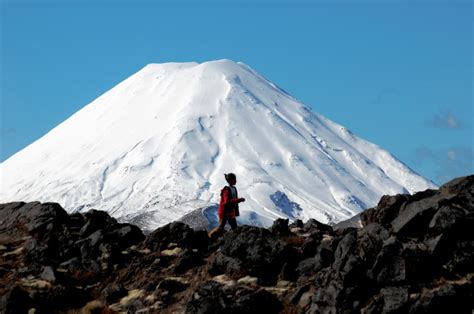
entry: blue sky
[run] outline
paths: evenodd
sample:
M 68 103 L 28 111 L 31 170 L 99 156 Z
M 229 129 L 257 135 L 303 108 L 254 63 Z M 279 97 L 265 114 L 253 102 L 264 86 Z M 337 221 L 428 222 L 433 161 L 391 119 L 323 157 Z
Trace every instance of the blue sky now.
M 147 64 L 174 61 L 203 61 L 225 58 L 244 62 L 316 111 L 345 126 L 358 135 L 388 150 L 414 170 L 439 184 L 457 176 L 474 173 L 473 92 L 473 9 L 470 1 L 243 1 L 174 2 L 154 1 L 1 1 L 0 106 L 0 162 L 34 141 L 100 95 Z

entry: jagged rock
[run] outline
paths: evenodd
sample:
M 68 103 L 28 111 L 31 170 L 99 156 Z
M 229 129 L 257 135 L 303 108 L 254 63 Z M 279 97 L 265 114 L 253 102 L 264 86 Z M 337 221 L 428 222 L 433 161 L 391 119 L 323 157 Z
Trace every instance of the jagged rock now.
M 403 247 L 402 243 L 395 237 L 391 237 L 385 241 L 377 257 L 373 267 L 369 274 L 369 277 L 374 279 L 380 283 L 395 283 L 403 281 L 406 279 L 406 262 L 402 257 Z
M 441 272 L 441 265 L 438 264 L 436 260 L 426 249 L 425 245 L 421 245 L 416 243 L 409 242 L 404 244 L 403 247 L 402 259 L 404 260 L 406 274 L 406 278 L 410 281 L 414 283 L 428 281 L 429 279 L 439 277 Z
M 358 235 L 359 243 L 358 245 L 361 257 L 365 260 L 367 264 L 373 264 L 378 254 L 382 248 L 383 244 L 389 237 L 389 231 L 381 225 L 377 223 L 371 223 L 364 228 L 358 231 Z
M 87 212 L 83 214 L 83 216 L 86 222 L 82 227 L 79 232 L 82 237 L 86 237 L 98 230 L 103 228 L 108 225 L 117 223 L 116 219 L 113 218 L 106 212 L 92 209 Z
M 117 302 L 128 294 L 128 292 L 123 286 L 123 285 L 112 283 L 113 284 L 109 284 L 106 288 L 101 291 L 101 294 L 107 305 L 108 304 L 112 304 Z
M 273 235 L 268 230 L 251 226 L 244 226 L 234 231 L 230 232 L 225 235 L 221 247 L 221 253 L 225 256 L 231 259 L 237 260 L 239 262 L 229 262 L 229 259 L 225 260 L 225 265 L 238 265 L 242 267 L 244 274 L 258 277 L 261 282 L 269 284 L 275 281 L 284 263 L 290 261 L 298 255 L 292 253 L 288 246 L 283 243 L 279 238 Z M 228 274 L 235 273 L 235 268 L 230 269 L 222 264 L 221 269 Z M 219 263 L 218 259 L 215 263 Z
M 225 293 L 222 288 L 223 286 L 218 283 L 214 281 L 207 281 L 202 284 L 192 295 L 190 299 L 187 303 L 186 313 L 196 313 L 203 314 L 207 313 L 211 314 L 216 313 L 224 313 L 226 306 L 233 303 L 231 296 Z
M 288 262 L 284 263 L 280 273 L 279 276 L 280 279 L 291 281 L 296 281 L 298 278 L 299 273 L 298 275 L 297 268 L 296 270 L 298 264 L 295 262 Z
M 363 226 L 363 224 L 361 220 L 361 214 L 364 212 L 357 214 L 350 218 L 343 221 L 339 222 L 334 225 L 332 225 L 333 230 L 336 231 L 340 229 L 343 229 L 351 227 L 352 228 L 362 228 Z
M 438 233 L 448 231 L 456 226 L 465 215 L 464 209 L 448 206 L 443 206 L 435 213 L 432 219 L 429 224 L 429 228 L 433 230 L 434 232 Z
M 471 313 L 474 305 L 473 296 L 472 283 L 470 284 L 467 282 L 464 281 L 460 282 L 448 283 L 432 289 L 423 288 L 421 295 L 415 304 L 411 305 L 410 312 L 413 313 L 450 313 L 454 311 L 458 313 Z
M 180 254 L 179 255 L 175 263 L 174 271 L 178 274 L 186 272 L 189 268 L 195 267 L 202 264 L 203 263 L 200 257 L 200 254 L 196 251 L 188 249 L 186 249 Z
M 288 226 L 289 220 L 287 219 L 278 219 L 274 221 L 272 226 L 270 229 L 271 233 L 278 236 L 287 236 L 290 234 L 290 230 Z
M 291 304 L 297 304 L 302 296 L 302 295 L 310 290 L 310 285 L 308 284 L 304 285 L 303 285 L 296 289 L 296 290 L 290 298 L 289 300 Z
M 178 247 L 202 250 L 206 248 L 209 240 L 205 231 L 194 231 L 193 229 L 181 222 L 173 222 L 157 229 L 150 234 L 145 241 L 146 246 L 153 251 L 160 251 L 166 249 L 170 243 L 176 243 Z
M 408 195 L 398 195 L 392 196 L 384 195 L 380 200 L 376 208 L 371 208 L 366 210 L 360 215 L 361 221 L 364 226 L 368 226 L 370 224 L 375 222 L 385 227 L 389 227 L 391 222 L 398 214 L 401 207 L 408 201 L 409 197 Z
M 307 280 L 307 278 L 315 274 L 320 270 L 321 270 L 321 265 L 318 265 L 318 264 L 315 258 L 309 258 L 302 260 L 298 265 L 296 271 L 298 275 L 298 277 L 302 277 L 303 280 Z
M 305 239 L 303 244 L 301 248 L 304 256 L 306 257 L 310 257 L 315 256 L 316 253 L 319 245 L 320 245 L 322 239 L 322 235 L 317 233 L 312 233 L 310 236 Z
M 323 233 L 332 232 L 333 230 L 331 226 L 322 223 L 314 219 L 309 219 L 303 226 L 302 228 L 304 232 L 311 233 Z
M 357 231 L 353 230 L 352 232 L 346 234 L 339 242 L 335 251 L 334 256 L 334 261 L 332 265 L 332 269 L 336 271 L 342 271 L 346 272 L 350 270 L 352 266 L 352 264 L 356 262 L 355 259 L 357 259 L 356 253 L 357 243 Z
M 208 250 L 209 240 L 208 234 L 207 231 L 203 230 L 198 230 L 194 232 L 192 244 L 192 248 L 197 250 L 199 252 L 205 252 Z
M 8 314 L 27 313 L 31 306 L 32 302 L 31 298 L 29 296 L 28 292 L 24 290 L 18 286 L 13 286 L 8 292 L 1 297 L 0 302 L 0 312 L 3 313 Z
M 393 287 L 389 286 L 389 287 L 382 288 L 380 293 L 383 299 L 383 313 L 400 313 L 406 311 L 408 298 L 409 298 L 408 289 L 407 287 Z
M 244 262 L 238 259 L 229 257 L 224 255 L 220 252 L 215 255 L 215 256 L 211 261 L 209 266 L 208 271 L 211 275 L 217 275 L 225 273 L 233 278 L 237 279 L 245 276 L 249 274 L 249 270 L 245 267 Z
M 300 219 L 296 219 L 295 221 L 290 224 L 289 225 L 290 230 L 292 228 L 303 228 L 304 224 L 302 220 Z
M 467 206 L 464 206 L 472 211 L 474 210 L 474 175 L 468 175 L 470 176 L 459 177 L 452 180 L 446 183 L 439 188 L 439 193 L 444 195 L 448 194 L 452 194 L 456 195 L 461 194 L 467 196 L 467 201 L 463 204 Z
M 80 260 L 78 257 L 74 257 L 70 259 L 61 263 L 59 266 L 61 269 L 65 269 L 66 271 L 73 272 L 78 271 L 83 268 Z
M 79 240 L 74 245 L 78 247 L 83 261 L 88 260 L 95 260 L 102 255 L 111 263 L 116 263 L 120 257 L 122 251 L 131 246 L 139 243 L 146 238 L 138 227 L 128 224 L 118 224 L 106 225 L 105 228 L 97 230 L 84 239 Z
M 400 211 L 398 216 L 391 223 L 393 232 L 398 234 L 399 236 L 410 237 L 419 237 L 424 235 L 428 228 L 430 222 L 436 212 L 439 208 L 442 197 L 438 195 L 431 195 L 433 191 L 429 190 L 424 192 L 420 192 L 414 195 L 413 198 L 417 197 L 420 198 L 419 194 L 427 194 L 431 196 L 427 198 L 422 198 L 418 201 L 414 202 L 411 198 L 409 203 L 403 208 Z
M 47 281 L 54 283 L 56 280 L 56 279 L 53 268 L 50 266 L 45 266 L 42 273 L 41 272 L 40 278 Z
M 186 313 L 271 313 L 279 313 L 282 308 L 281 302 L 272 294 L 262 289 L 252 289 L 246 286 L 225 286 L 213 281 L 207 281 L 200 286 L 192 295 L 187 304 L 186 309 Z
M 87 291 L 79 287 L 73 286 L 65 286 L 61 284 L 54 284 L 56 285 L 51 285 L 46 289 L 30 289 L 30 295 L 33 300 L 32 304 L 38 313 L 51 313 L 53 308 L 57 312 L 64 312 L 68 309 L 75 308 L 80 308 L 86 304 L 91 296 Z
M 451 273 L 465 274 L 474 273 L 474 241 L 463 241 L 461 242 L 457 242 L 454 246 L 454 251 L 450 258 L 446 262 L 445 266 L 447 270 Z

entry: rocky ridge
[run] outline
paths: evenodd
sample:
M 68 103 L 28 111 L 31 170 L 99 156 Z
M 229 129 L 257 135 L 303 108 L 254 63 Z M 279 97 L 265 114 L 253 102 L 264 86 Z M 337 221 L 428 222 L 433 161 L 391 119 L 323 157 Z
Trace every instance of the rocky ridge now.
M 268 229 L 251 226 L 242 226 L 210 240 L 205 230 L 195 230 L 180 221 L 159 228 L 145 236 L 137 226 L 119 223 L 104 212 L 92 210 L 88 212 L 69 215 L 56 203 L 10 203 L 0 205 L 0 313 L 174 313 L 321 313 L 425 313 L 442 312 L 471 313 L 473 308 L 474 240 L 474 175 L 450 181 L 438 190 L 428 190 L 411 195 L 384 196 L 376 207 L 367 210 L 360 215 L 362 228 L 349 227 L 336 229 L 315 220 L 290 222 L 279 219 Z

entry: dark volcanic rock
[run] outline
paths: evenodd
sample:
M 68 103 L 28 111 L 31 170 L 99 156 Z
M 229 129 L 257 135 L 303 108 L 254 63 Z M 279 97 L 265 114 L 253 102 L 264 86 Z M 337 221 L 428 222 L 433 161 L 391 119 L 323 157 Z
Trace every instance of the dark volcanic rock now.
M 244 262 L 238 259 L 226 256 L 219 252 L 215 256 L 210 263 L 208 270 L 211 275 L 217 275 L 225 273 L 226 274 L 233 278 L 240 278 L 248 275 L 249 271 L 245 267 Z
M 86 222 L 82 227 L 79 232 L 82 237 L 86 237 L 98 230 L 104 228 L 104 226 L 111 224 L 116 224 L 117 220 L 111 217 L 105 212 L 93 209 L 83 214 L 84 218 Z
M 288 227 L 289 220 L 287 219 L 279 219 L 275 220 L 270 230 L 272 233 L 273 234 L 279 236 L 287 236 L 290 234 L 289 225 Z
M 231 276 L 241 275 L 246 274 L 257 277 L 264 283 L 270 284 L 275 281 L 285 262 L 290 262 L 299 255 L 292 253 L 290 248 L 276 236 L 266 229 L 250 226 L 244 226 L 234 231 L 227 233 L 224 237 L 221 247 L 221 252 L 224 257 L 214 261 L 215 266 Z
M 449 181 L 438 190 L 429 190 L 410 195 L 384 196 L 376 207 L 361 214 L 362 228 L 340 226 L 335 230 L 314 220 L 308 222 L 277 220 L 270 229 L 246 226 L 209 239 L 205 230 L 195 231 L 183 223 L 175 222 L 157 229 L 146 237 L 134 225 L 119 223 L 106 213 L 94 210 L 68 216 L 57 203 L 0 203 L 0 313 L 25 313 L 34 308 L 37 313 L 114 313 L 118 312 L 159 313 L 360 313 L 471 313 L 474 306 L 474 207 L 474 175 Z
M 175 243 L 177 246 L 185 248 L 194 248 L 202 250 L 206 248 L 209 240 L 205 231 L 195 231 L 187 225 L 181 222 L 173 222 L 157 229 L 148 236 L 145 242 L 147 247 L 154 251 L 166 249 L 171 243 Z
M 408 287 L 393 287 L 389 286 L 381 289 L 381 294 L 383 298 L 383 313 L 398 313 L 406 311 L 408 298 L 409 298 Z
M 303 255 L 306 257 L 310 257 L 315 256 L 316 253 L 319 246 L 321 242 L 322 238 L 321 234 L 317 233 L 313 233 L 308 237 L 307 237 L 301 247 Z
M 322 233 L 330 232 L 332 231 L 332 227 L 328 225 L 322 223 L 314 219 L 310 219 L 303 225 L 302 229 L 303 227 L 304 232 L 315 233 L 319 233 L 324 232 Z
M 416 313 L 449 313 L 454 311 L 458 313 L 472 313 L 474 303 L 472 300 L 472 283 L 470 284 L 466 282 L 461 282 L 457 283 L 449 283 L 430 289 L 424 288 L 417 302 L 412 305 L 409 312 Z
M 192 295 L 187 304 L 186 313 L 207 313 L 211 314 L 216 313 L 279 313 L 282 309 L 282 305 L 276 296 L 262 289 L 253 289 L 242 286 L 233 286 L 227 287 L 213 281 L 207 281 L 200 286 Z
M 13 286 L 8 292 L 1 297 L 0 302 L 0 312 L 7 314 L 28 313 L 28 311 L 31 307 L 32 301 L 27 291 L 24 290 L 18 286 Z
M 102 261 L 111 264 L 119 263 L 121 259 L 121 252 L 131 246 L 139 243 L 145 239 L 145 237 L 139 228 L 133 225 L 116 223 L 117 224 L 107 225 L 102 229 L 97 230 L 87 237 L 76 242 L 75 245 L 79 250 L 83 263 L 92 260 L 96 260 L 100 257 L 102 257 Z
M 406 262 L 402 255 L 403 249 L 402 243 L 395 237 L 391 237 L 384 242 L 380 251 L 370 272 L 375 280 L 380 283 L 389 283 L 389 284 L 401 282 L 406 279 Z
M 112 304 L 118 302 L 120 298 L 121 298 L 127 295 L 128 293 L 127 291 L 122 285 L 113 283 L 109 285 L 102 290 L 101 294 L 107 305 L 108 304 Z
M 375 222 L 389 228 L 391 222 L 398 214 L 401 207 L 408 201 L 409 197 L 408 195 L 398 195 L 392 196 L 384 195 L 380 200 L 376 208 L 372 208 L 365 211 L 360 215 L 361 221 L 365 227 L 370 224 Z
M 201 256 L 199 253 L 189 249 L 186 249 L 179 255 L 175 263 L 174 271 L 179 274 L 185 272 L 189 269 L 203 264 L 203 261 L 201 260 Z
M 431 197 L 422 199 L 416 202 L 411 202 L 402 209 L 399 214 L 391 223 L 393 232 L 406 237 L 419 237 L 426 234 L 430 222 L 436 212 L 439 208 L 442 197 L 438 195 L 435 195 Z

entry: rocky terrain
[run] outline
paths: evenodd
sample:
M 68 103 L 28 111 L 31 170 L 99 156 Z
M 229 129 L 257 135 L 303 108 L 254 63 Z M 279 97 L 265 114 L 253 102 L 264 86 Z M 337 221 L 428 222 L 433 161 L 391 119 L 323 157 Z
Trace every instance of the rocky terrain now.
M 0 313 L 309 313 L 448 313 L 471 313 L 474 306 L 473 290 L 474 258 L 474 175 L 452 180 L 437 190 L 428 190 L 411 195 L 384 196 L 376 207 L 367 210 L 360 215 L 361 228 L 343 227 L 336 229 L 312 219 L 306 222 L 278 220 L 268 229 L 251 226 L 242 226 L 210 240 L 205 230 L 195 230 L 180 221 L 168 224 L 145 236 L 137 226 L 119 223 L 104 212 L 92 210 L 86 213 L 69 215 L 56 203 L 10 203 L 0 205 Z

